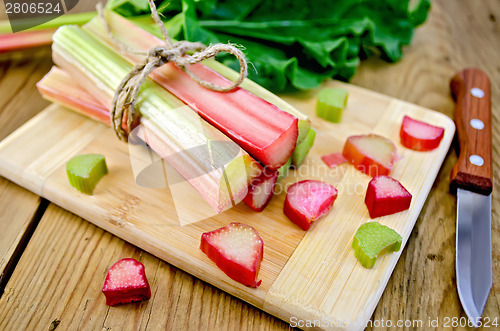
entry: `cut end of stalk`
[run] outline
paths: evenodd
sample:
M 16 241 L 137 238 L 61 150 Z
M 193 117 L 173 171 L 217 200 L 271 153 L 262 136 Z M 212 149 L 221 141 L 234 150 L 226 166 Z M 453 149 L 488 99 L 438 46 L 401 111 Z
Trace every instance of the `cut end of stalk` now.
M 299 144 L 297 146 L 294 151 L 292 155 L 292 165 L 296 168 L 298 168 L 304 161 L 313 145 L 315 140 L 316 132 L 313 128 L 310 128 L 304 140 Z

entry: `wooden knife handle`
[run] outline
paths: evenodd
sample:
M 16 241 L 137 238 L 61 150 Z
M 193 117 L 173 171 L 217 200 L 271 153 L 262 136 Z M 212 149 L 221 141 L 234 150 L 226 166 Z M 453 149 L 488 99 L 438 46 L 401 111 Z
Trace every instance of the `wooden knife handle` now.
M 456 74 L 450 82 L 451 93 L 456 103 L 454 118 L 456 125 L 460 151 L 458 159 L 451 173 L 451 189 L 461 188 L 487 195 L 492 192 L 491 132 L 491 108 L 490 81 L 485 72 L 475 68 L 468 68 Z

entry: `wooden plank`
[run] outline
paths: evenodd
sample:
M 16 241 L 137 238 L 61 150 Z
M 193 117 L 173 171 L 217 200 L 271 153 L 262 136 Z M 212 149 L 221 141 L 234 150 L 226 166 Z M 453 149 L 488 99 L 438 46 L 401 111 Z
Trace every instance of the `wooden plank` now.
M 35 216 L 40 204 L 40 197 L 0 177 L 0 227 L 1 231 L 0 240 L 0 296 L 3 291 L 3 288 L 8 277 L 16 263 L 16 259 L 20 257 L 23 248 L 30 236 L 35 225 L 38 221 Z
M 48 329 L 54 322 L 62 330 L 138 330 L 153 329 L 176 330 L 184 329 L 259 330 L 283 330 L 286 325 L 273 317 L 193 277 L 60 208 L 51 204 L 44 215 L 9 282 L 4 295 L 0 299 L 0 330 L 21 330 Z M 111 308 L 105 305 L 105 298 L 101 291 L 107 270 L 115 261 L 127 257 L 131 257 L 139 260 L 145 265 L 153 296 L 148 301 Z
M 50 49 L 44 49 L 31 58 L 14 57 L 4 58 L 0 63 L 0 123 L 0 141 L 48 105 L 48 102 L 41 98 L 34 85 L 46 72 L 50 67 Z M 0 227 L 1 231 L 0 240 L 0 296 L 7 279 L 16 263 L 38 220 L 34 217 L 40 205 L 40 197 L 0 177 Z
M 282 182 L 283 188 L 300 179 L 317 178 L 337 186 L 341 192 L 334 211 L 305 233 L 287 219 L 282 212 L 286 189 L 272 200 L 264 212 L 257 214 L 241 204 L 221 214 L 184 226 L 178 223 L 173 200 L 166 189 L 148 189 L 135 184 L 130 165 L 127 145 L 115 139 L 111 130 L 82 116 L 54 106 L 47 109 L 0 144 L 0 173 L 72 212 L 190 273 L 256 306 L 287 320 L 292 316 L 303 318 L 319 316 L 337 320 L 341 316 L 354 321 L 350 328 L 357 328 L 370 317 L 397 261 L 399 253 L 385 259 L 373 271 L 367 272 L 355 259 L 349 244 L 358 225 L 369 220 L 363 201 L 364 190 L 369 178 L 347 166 L 330 170 L 319 160 L 323 153 L 339 150 L 348 135 L 375 132 L 386 136 L 395 142 L 402 157 L 391 174 L 400 180 L 414 195 L 412 210 L 384 219 L 401 233 L 406 241 L 447 151 L 454 133 L 454 125 L 450 119 L 438 113 L 354 86 L 332 81 L 329 86 L 343 87 L 350 91 L 349 103 L 342 124 L 332 124 L 312 116 L 313 125 L 318 131 L 318 138 L 305 165 Z M 202 233 L 225 225 L 236 220 L 255 226 L 265 241 L 265 252 L 260 274 L 262 285 L 256 289 L 247 288 L 229 279 L 199 250 L 199 239 Z M 89 152 L 105 154 L 110 172 L 101 182 L 93 196 L 82 195 L 68 185 L 64 164 L 72 155 Z M 415 152 L 404 148 L 399 144 L 399 129 L 404 114 L 444 127 L 445 136 L 438 150 L 426 153 Z M 286 98 L 294 105 L 311 115 L 314 113 L 315 90 L 305 95 Z M 351 295 L 358 299 L 349 311 L 335 310 L 342 307 L 342 299 Z M 323 255 L 314 249 L 318 244 L 339 247 Z M 337 277 L 328 270 L 343 270 L 352 277 Z M 355 285 L 360 279 L 367 284 L 363 291 L 355 291 Z M 313 261 L 324 260 L 319 272 Z M 365 116 L 367 108 L 377 115 Z M 47 127 L 54 128 L 44 136 Z M 310 297 L 323 299 L 309 301 Z M 318 278 L 322 286 L 316 286 Z

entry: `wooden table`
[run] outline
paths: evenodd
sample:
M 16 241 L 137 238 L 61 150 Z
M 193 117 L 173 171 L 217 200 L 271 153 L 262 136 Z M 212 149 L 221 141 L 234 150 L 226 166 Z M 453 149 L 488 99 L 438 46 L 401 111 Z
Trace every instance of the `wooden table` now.
M 57 327 L 66 330 L 84 329 L 88 330 L 169 329 L 288 329 L 289 325 L 187 274 L 4 179 L 0 178 L 0 294 L 0 330 L 53 330 Z M 500 22 L 500 2 L 496 0 L 436 0 L 427 23 L 417 31 L 412 45 L 406 49 L 404 59 L 396 64 L 388 64 L 375 58 L 362 63 L 352 83 L 439 111 L 451 117 L 454 105 L 449 95 L 448 79 L 457 71 L 468 66 L 478 66 L 490 75 L 492 87 L 493 153 L 494 181 L 492 228 L 493 250 L 493 287 L 483 315 L 500 322 L 500 196 L 498 192 L 500 161 Z M 413 232 L 372 318 L 373 329 L 384 329 L 389 319 L 393 324 L 400 320 L 409 323 L 420 320 L 425 329 L 429 329 L 429 320 L 438 320 L 441 329 L 448 318 L 450 327 L 454 318 L 466 317 L 458 299 L 455 274 L 455 234 L 456 198 L 449 193 L 449 175 L 456 158 L 456 151 L 450 150 Z M 48 105 L 37 93 L 35 84 L 51 67 L 50 48 L 44 48 L 29 55 L 14 54 L 0 58 L 0 140 Z M 106 306 L 101 290 L 107 267 L 122 257 L 131 257 L 141 260 L 149 271 L 152 294 L 150 301 L 113 308 Z M 94 1 L 79 4 L 81 10 L 92 8 Z

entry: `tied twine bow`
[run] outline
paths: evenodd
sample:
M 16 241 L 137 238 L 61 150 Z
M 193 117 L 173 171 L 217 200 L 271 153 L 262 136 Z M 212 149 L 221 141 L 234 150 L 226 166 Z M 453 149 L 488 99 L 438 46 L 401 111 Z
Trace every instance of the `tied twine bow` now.
M 199 42 L 180 41 L 173 44 L 164 25 L 160 18 L 153 0 L 148 0 L 153 20 L 160 27 L 165 45 L 153 47 L 147 52 L 130 49 L 114 38 L 110 27 L 104 15 L 101 3 L 97 8 L 99 15 L 103 22 L 110 38 L 119 48 L 121 52 L 145 55 L 146 59 L 141 63 L 133 67 L 117 88 L 112 103 L 112 107 L 110 112 L 111 126 L 120 140 L 128 141 L 128 134 L 131 130 L 137 115 L 135 106 L 139 90 L 145 80 L 153 70 L 169 62 L 173 62 L 193 79 L 197 83 L 211 90 L 219 92 L 228 92 L 240 85 L 247 76 L 247 64 L 243 52 L 231 44 L 215 44 L 207 47 Z M 232 54 L 238 59 L 240 66 L 239 77 L 227 87 L 221 86 L 202 80 L 191 72 L 186 66 L 192 64 L 199 63 L 206 59 L 214 57 L 221 52 L 226 52 Z M 126 130 L 122 129 L 123 118 L 126 114 Z M 190 51 L 194 53 L 189 56 Z

